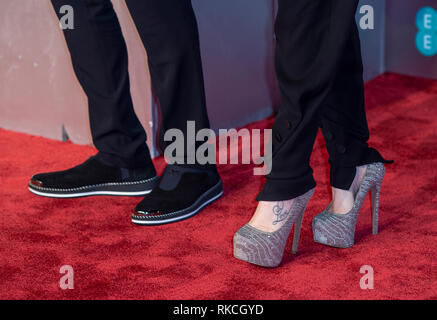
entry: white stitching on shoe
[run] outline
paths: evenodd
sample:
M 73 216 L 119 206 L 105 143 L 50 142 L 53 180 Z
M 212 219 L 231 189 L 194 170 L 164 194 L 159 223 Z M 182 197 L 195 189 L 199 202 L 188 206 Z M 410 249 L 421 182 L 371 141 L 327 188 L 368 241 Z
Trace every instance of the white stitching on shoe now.
M 92 185 L 85 186 L 81 187 L 66 189 L 49 188 L 37 186 L 31 183 L 30 184 L 31 187 L 36 189 L 48 191 L 62 191 L 60 192 L 67 191 L 77 191 L 84 190 L 97 187 L 110 186 L 115 186 L 134 185 L 149 182 L 159 178 L 156 176 L 154 177 L 149 179 L 138 181 L 133 182 L 113 183 L 108 183 Z
M 199 204 L 201 200 L 200 198 L 201 198 L 212 192 L 217 187 L 222 183 L 221 179 L 216 185 L 212 187 L 204 193 L 190 206 L 184 209 L 157 216 L 153 216 L 152 218 L 157 218 L 155 219 L 147 219 L 147 214 L 143 215 L 138 215 L 134 214 L 133 213 L 132 218 L 139 220 L 148 220 L 152 221 L 174 215 L 185 211 L 195 207 Z

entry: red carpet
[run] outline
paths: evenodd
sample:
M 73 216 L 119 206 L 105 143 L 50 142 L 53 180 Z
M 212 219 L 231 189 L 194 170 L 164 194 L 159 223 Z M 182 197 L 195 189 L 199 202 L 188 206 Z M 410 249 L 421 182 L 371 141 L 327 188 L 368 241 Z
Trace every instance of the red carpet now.
M 103 197 L 66 200 L 40 198 L 27 191 L 28 178 L 36 172 L 69 168 L 86 159 L 96 151 L 91 148 L 0 130 L 0 179 L 2 188 L 0 204 L 0 299 L 305 299 L 437 299 L 436 247 L 437 227 L 437 81 L 387 74 L 366 85 L 369 124 L 372 133 L 371 144 L 380 149 L 385 157 L 396 161 L 388 168 L 382 191 L 380 232 L 378 236 L 371 236 L 370 201 L 366 201 L 357 228 L 357 244 L 352 248 L 343 250 L 326 247 L 312 242 L 311 219 L 329 202 L 327 155 L 320 135 L 317 140 L 312 160 L 318 185 L 305 217 L 299 253 L 292 257 L 289 244 L 282 266 L 272 271 L 240 262 L 232 257 L 232 236 L 251 216 L 256 205 L 254 199 L 263 182 L 263 178 L 253 176 L 251 166 L 221 166 L 220 170 L 225 186 L 225 196 L 193 218 L 176 224 L 150 228 L 131 225 L 129 217 L 132 209 L 140 199 Z M 58 287 L 61 265 L 72 265 L 75 271 L 75 290 L 64 290 Z M 374 290 L 362 290 L 359 285 L 361 265 L 371 265 L 375 271 Z M 270 119 L 250 126 L 263 128 L 272 124 Z M 161 172 L 164 162 L 159 158 L 155 163 Z

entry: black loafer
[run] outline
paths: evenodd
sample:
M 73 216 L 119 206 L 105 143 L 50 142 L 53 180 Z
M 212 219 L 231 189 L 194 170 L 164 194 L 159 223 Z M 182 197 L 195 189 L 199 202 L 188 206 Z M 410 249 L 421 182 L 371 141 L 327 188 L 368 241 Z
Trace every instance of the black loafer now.
M 202 170 L 174 165 L 168 165 L 165 170 L 158 186 L 135 208 L 134 213 L 131 218 L 134 224 L 149 226 L 167 224 L 183 220 L 193 216 L 206 206 L 221 197 L 223 193 L 223 189 L 221 180 L 218 174 L 215 170 Z
M 99 195 L 134 196 L 141 196 L 151 192 L 159 181 L 152 163 L 147 167 L 143 168 L 131 169 L 109 166 L 102 163 L 93 157 L 91 157 L 84 163 L 68 170 L 34 175 L 31 179 L 28 186 L 30 191 L 35 194 L 42 196 L 58 198 L 69 198 Z

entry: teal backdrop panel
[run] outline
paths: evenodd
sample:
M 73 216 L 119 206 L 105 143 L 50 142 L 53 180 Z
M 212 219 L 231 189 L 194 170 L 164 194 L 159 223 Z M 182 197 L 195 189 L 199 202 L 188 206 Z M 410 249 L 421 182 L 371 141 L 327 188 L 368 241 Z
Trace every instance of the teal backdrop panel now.
M 387 28 L 386 39 L 386 65 L 387 71 L 416 76 L 437 79 L 437 0 L 387 0 L 387 15 L 386 24 Z

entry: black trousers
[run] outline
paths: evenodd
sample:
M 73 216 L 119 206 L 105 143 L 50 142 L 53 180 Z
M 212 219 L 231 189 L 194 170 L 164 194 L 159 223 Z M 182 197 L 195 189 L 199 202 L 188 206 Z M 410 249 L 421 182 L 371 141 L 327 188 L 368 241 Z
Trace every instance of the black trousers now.
M 359 36 L 355 20 L 355 16 L 358 0 L 279 0 L 278 14 L 275 25 L 277 45 L 276 52 L 276 71 L 280 89 L 282 103 L 273 127 L 273 140 L 272 171 L 268 176 L 264 187 L 257 199 L 267 201 L 275 201 L 291 199 L 305 193 L 316 185 L 310 165 L 310 158 L 318 128 L 322 129 L 329 154 L 331 183 L 334 187 L 346 190 L 350 188 L 356 173 L 356 167 L 374 162 L 385 161 L 377 151 L 368 147 L 369 132 L 365 113 L 363 71 Z
M 76 75 L 88 98 L 90 123 L 93 141 L 99 151 L 97 158 L 108 164 L 124 167 L 140 167 L 150 165 L 151 159 L 146 143 L 146 134 L 135 113 L 131 97 L 128 70 L 128 58 L 127 49 L 117 17 L 110 0 L 51 0 L 57 14 L 61 17 L 60 8 L 66 4 L 74 8 L 74 30 L 65 29 L 64 33 L 71 56 Z M 166 145 L 163 140 L 163 132 L 170 128 L 180 129 L 185 135 L 187 121 L 195 121 L 197 130 L 210 127 L 207 114 L 197 24 L 190 0 L 125 0 L 147 52 L 152 84 L 159 100 L 162 120 L 160 138 L 160 145 L 163 150 Z

